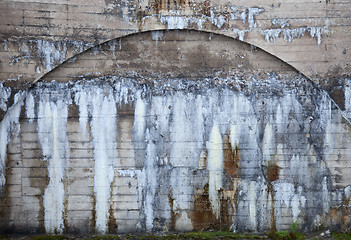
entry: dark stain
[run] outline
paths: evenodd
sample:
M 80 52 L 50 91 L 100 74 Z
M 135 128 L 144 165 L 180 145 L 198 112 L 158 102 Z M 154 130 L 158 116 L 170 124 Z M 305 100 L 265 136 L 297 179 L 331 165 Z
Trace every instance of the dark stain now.
M 224 196 L 224 192 L 222 188 L 219 192 L 220 200 L 220 211 L 219 228 L 218 230 L 229 230 L 233 222 L 231 217 L 233 213 L 234 212 L 230 210 L 232 209 L 231 199 Z
M 68 117 L 71 118 L 78 118 L 79 116 L 79 107 L 75 104 L 70 104 L 68 107 Z
M 95 232 L 96 224 L 96 198 L 94 192 L 94 187 L 92 187 L 92 191 L 91 195 L 93 206 L 91 212 L 91 217 L 92 215 L 91 222 L 91 227 L 90 225 L 91 229 L 91 232 Z M 93 174 L 95 174 L 94 172 Z
M 113 194 L 113 187 L 116 180 L 116 176 L 114 176 L 114 178 L 110 185 L 110 202 L 109 214 L 108 225 L 108 229 L 109 233 L 113 233 L 117 232 L 117 224 L 116 219 L 114 215 L 114 203 L 112 198 Z
M 280 167 L 275 163 L 277 162 L 269 161 L 267 166 L 266 167 L 266 177 L 269 182 L 270 183 L 279 179 L 279 175 Z
M 272 204 L 271 213 L 271 232 L 275 234 L 273 234 L 274 236 L 277 231 L 276 224 L 275 210 L 274 203 L 274 195 L 273 186 L 270 182 L 268 185 L 267 203 L 269 200 L 269 196 L 271 199 Z
M 36 196 L 39 202 L 39 209 L 38 218 L 39 224 L 38 231 L 43 232 L 45 231 L 45 225 L 44 223 L 45 215 L 44 198 L 45 190 L 49 184 L 50 180 L 48 170 L 49 159 L 45 161 L 43 160 L 32 165 L 29 169 L 30 169 L 29 174 L 30 184 L 32 188 L 36 188 L 40 190 L 39 195 Z M 42 157 L 43 155 L 41 148 L 41 146 L 38 142 L 33 148 L 34 148 L 36 152 L 35 154 L 33 150 L 33 154 L 39 156 L 37 157 Z M 32 123 L 35 124 L 35 122 Z
M 186 0 L 153 0 L 155 1 L 151 2 L 151 7 L 154 12 L 154 13 L 159 14 L 161 10 L 162 11 L 179 10 L 185 7 L 186 3 Z
M 335 102 L 337 104 L 341 110 L 345 110 L 345 98 L 343 89 L 337 88 L 338 89 L 333 89 L 329 94 L 330 96 Z
M 203 189 L 198 189 L 196 195 L 195 193 L 194 210 L 192 213 L 192 219 L 194 230 L 207 230 L 220 229 L 220 221 L 218 221 L 215 214 L 213 213 L 212 208 L 209 197 L 209 185 L 207 184 L 205 185 L 204 185 Z
M 234 178 L 238 178 L 240 176 L 239 161 L 240 163 L 239 151 L 239 147 L 240 146 L 236 145 L 233 151 L 232 145 L 230 141 L 229 134 L 227 134 L 223 136 L 223 150 L 224 162 L 224 166 L 226 173 L 230 176 Z
M 141 10 L 139 10 L 136 14 L 136 20 L 138 24 L 138 29 L 140 33 L 143 29 L 143 18 L 148 15 L 147 14 L 145 11 Z M 158 13 L 157 11 L 156 13 Z
M 170 210 L 171 214 L 169 227 L 171 231 L 174 231 L 175 230 L 176 214 L 175 214 L 173 209 L 174 205 L 173 192 L 171 188 L 168 194 L 168 200 L 170 208 Z
M 211 16 L 210 9 L 210 1 L 206 0 L 202 5 L 202 14 L 209 17 Z
M 9 154 L 8 149 L 7 147 L 7 151 L 5 163 L 5 181 L 6 185 L 1 188 L 0 189 L 0 218 L 4 220 L 9 220 L 11 208 L 8 206 L 12 206 L 11 201 L 9 197 L 9 176 L 11 173 L 11 168 L 8 168 L 9 164 Z M 10 228 L 9 222 L 11 221 L 5 221 L 4 228 L 1 232 L 10 233 L 14 231 Z
M 64 199 L 63 206 L 64 204 L 63 221 L 65 231 L 69 231 L 68 216 L 68 211 L 69 213 L 68 206 L 68 196 L 69 198 L 68 189 L 69 183 L 68 172 L 66 168 L 65 175 L 63 180 L 64 188 Z

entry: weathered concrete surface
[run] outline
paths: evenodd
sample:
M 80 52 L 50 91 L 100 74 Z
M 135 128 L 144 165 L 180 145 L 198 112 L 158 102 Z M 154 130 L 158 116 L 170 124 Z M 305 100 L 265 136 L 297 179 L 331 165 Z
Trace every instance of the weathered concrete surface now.
M 341 111 L 325 91 L 319 89 L 310 81 L 282 61 L 263 51 L 233 39 L 208 33 L 188 31 L 156 31 L 117 39 L 85 52 L 48 74 L 30 89 L 16 94 L 10 87 L 1 87 L 5 102 L 10 99 L 17 103 L 10 108 L 0 125 L 1 195 L 0 222 L 2 231 L 59 232 L 113 232 L 218 229 L 227 229 L 243 232 L 262 232 L 274 229 L 288 229 L 293 221 L 304 231 L 324 229 L 350 230 L 350 147 L 350 97 L 349 80 L 345 79 L 338 95 L 345 107 Z
M 1 80 L 6 81 L 12 79 L 27 84 L 40 77 L 59 64 L 89 47 L 94 46 L 106 41 L 139 32 L 163 29 L 191 29 L 217 33 L 239 39 L 246 42 L 259 47 L 285 61 L 316 82 L 329 78 L 336 78 L 349 76 L 350 70 L 350 32 L 351 2 L 340 0 L 333 1 L 325 0 L 302 1 L 298 2 L 292 0 L 280 2 L 272 1 L 236 1 L 182 0 L 173 1 L 157 0 L 133 0 L 129 1 L 113 0 L 73 1 L 57 0 L 48 2 L 38 1 L 25 1 L 5 0 L 0 2 L 1 66 Z

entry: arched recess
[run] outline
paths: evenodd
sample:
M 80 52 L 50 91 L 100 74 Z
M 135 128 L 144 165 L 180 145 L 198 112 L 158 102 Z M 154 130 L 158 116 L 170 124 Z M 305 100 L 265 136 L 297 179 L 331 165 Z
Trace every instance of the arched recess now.
M 311 82 L 290 66 L 266 52 L 239 41 L 219 35 L 194 31 L 153 31 L 134 35 L 105 43 L 66 62 L 45 76 L 26 93 L 26 99 L 16 106 L 1 127 L 8 132 L 5 141 L 9 148 L 0 154 L 3 167 L 20 169 L 22 182 L 18 183 L 12 174 L 1 175 L 6 182 L 1 200 L 7 209 L 0 217 L 1 228 L 16 231 L 30 230 L 57 233 L 74 231 L 108 233 L 120 232 L 173 230 L 184 231 L 206 229 L 261 232 L 290 229 L 290 222 L 296 222 L 302 230 L 350 228 L 350 223 L 345 221 L 350 209 L 343 204 L 350 199 L 348 152 L 350 148 L 349 126 L 328 96 L 314 87 Z M 13 195 L 21 188 L 20 203 L 11 201 Z
M 277 73 L 297 75 L 304 75 L 291 66 L 277 57 L 255 46 L 243 41 L 224 35 L 211 32 L 187 30 L 156 30 L 137 33 L 107 41 L 91 48 L 67 60 L 50 71 L 38 79 L 46 81 L 71 81 L 80 76 L 85 76 L 90 78 L 99 77 L 106 75 L 115 75 L 124 76 L 126 71 L 131 71 L 140 77 L 157 76 L 157 74 L 174 78 L 178 76 L 181 78 L 192 78 L 222 76 L 229 76 L 235 74 L 239 75 L 250 72 L 259 74 L 270 73 Z M 90 65 L 95 71 L 89 71 L 85 65 L 81 66 L 77 61 L 82 62 L 87 55 L 92 56 L 97 56 L 95 60 L 108 63 L 106 67 L 99 68 L 95 65 Z M 71 68 L 66 77 L 61 74 L 56 77 L 56 72 L 64 72 L 66 68 Z M 138 46 L 137 39 L 142 42 Z M 160 60 L 164 57 L 164 61 Z M 91 60 L 86 63 L 91 63 Z
M 229 40 L 229 39 L 233 39 L 235 43 L 242 42 L 242 46 L 249 46 L 253 49 L 258 49 L 261 51 L 265 52 L 269 55 L 273 56 L 272 60 L 273 59 L 278 59 L 282 62 L 281 66 L 286 65 L 290 66 L 292 68 L 297 72 L 307 78 L 309 78 L 304 73 L 300 71 L 290 64 L 283 59 L 269 51 L 267 51 L 262 47 L 258 45 L 253 44 L 245 39 L 239 39 L 239 34 L 231 34 L 225 31 L 213 30 L 209 29 L 199 30 L 195 30 L 191 28 L 170 28 L 172 29 L 166 28 L 159 28 L 161 27 L 150 30 L 141 30 L 137 32 L 131 33 L 127 33 L 124 35 L 117 36 L 103 42 L 98 43 L 93 46 L 86 49 L 82 52 L 75 53 L 70 55 L 62 62 L 57 65 L 54 65 L 53 68 L 39 76 L 30 83 L 27 87 L 29 88 L 35 83 L 41 79 L 45 79 L 47 75 L 51 75 L 51 72 L 56 71 L 56 69 L 61 67 L 61 65 L 64 65 L 73 61 L 80 55 L 84 54 L 87 52 L 96 51 L 102 46 L 113 44 L 111 45 L 110 51 L 114 47 L 118 47 L 119 42 L 126 38 L 136 35 L 155 32 L 151 37 L 156 39 L 156 38 L 160 37 L 162 41 L 163 32 L 171 32 L 175 31 L 188 32 L 192 32 L 204 33 L 208 35 L 208 39 L 211 41 L 212 36 L 221 36 L 225 37 Z M 157 36 L 158 33 L 162 35 Z M 117 44 L 114 46 L 112 45 Z

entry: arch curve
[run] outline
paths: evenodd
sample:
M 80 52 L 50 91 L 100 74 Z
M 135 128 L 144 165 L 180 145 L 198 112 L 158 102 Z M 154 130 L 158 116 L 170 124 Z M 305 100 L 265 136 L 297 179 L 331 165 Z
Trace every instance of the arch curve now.
M 215 51 L 225 51 L 227 55 L 216 59 L 220 64 L 221 68 L 211 65 L 199 70 L 210 73 L 209 72 L 217 69 L 223 72 L 230 69 L 238 74 L 241 70 L 244 72 L 248 70 L 259 73 L 270 72 L 283 72 L 288 71 L 290 75 L 294 72 L 307 78 L 307 76 L 290 64 L 284 61 L 277 56 L 259 47 L 248 42 L 220 32 L 212 31 L 203 31 L 188 29 L 159 29 L 133 33 L 108 40 L 93 46 L 71 57 L 55 67 L 40 77 L 36 78 L 31 84 L 35 83 L 41 79 L 47 79 L 52 78 L 59 69 L 68 65 L 85 55 L 97 55 L 102 48 L 105 50 L 101 51 L 104 55 L 110 54 L 117 65 L 115 66 L 118 68 L 118 61 L 129 61 L 133 62 L 133 59 L 128 59 L 118 58 L 113 51 L 119 52 L 117 48 L 123 51 L 122 46 L 122 42 L 140 37 L 142 41 L 149 41 L 149 44 L 155 43 L 153 50 L 161 54 L 162 48 L 159 52 L 157 44 L 158 40 L 162 46 L 162 44 L 172 52 L 178 49 L 181 53 L 177 54 L 196 55 L 194 48 L 186 47 L 187 43 L 190 47 L 195 42 L 197 37 L 200 42 L 194 45 L 198 48 L 202 48 L 198 53 L 200 58 L 206 62 L 206 57 L 200 53 L 209 50 L 212 55 L 207 55 L 207 59 L 211 56 L 218 55 Z M 180 63 L 178 75 L 182 75 L 181 71 L 191 71 L 190 68 L 186 68 L 185 64 L 192 64 L 192 60 L 187 62 L 180 59 L 171 59 Z M 236 66 L 228 62 L 233 59 L 242 59 L 241 63 Z M 253 54 L 257 54 L 263 57 L 261 65 L 259 62 L 261 60 L 253 58 Z M 144 59 L 145 62 L 153 59 L 152 52 L 148 52 L 150 59 Z M 192 69 L 192 71 L 205 66 L 201 65 L 196 65 Z M 162 63 L 167 64 L 167 57 L 171 57 L 164 54 L 166 60 Z M 228 52 L 231 50 L 236 50 L 238 53 Z M 85 74 L 76 74 L 76 76 L 82 76 Z M 184 68 L 180 71 L 182 63 Z M 244 53 L 241 57 L 239 52 Z M 219 46 L 224 43 L 226 46 Z M 142 40 L 143 36 L 147 39 Z M 196 57 L 192 56 L 194 61 Z M 247 56 L 249 52 L 251 56 Z M 192 54 L 187 54 L 188 51 Z M 181 42 L 185 44 L 178 44 Z M 245 58 L 248 58 L 247 62 Z M 213 58 L 211 61 L 214 62 Z

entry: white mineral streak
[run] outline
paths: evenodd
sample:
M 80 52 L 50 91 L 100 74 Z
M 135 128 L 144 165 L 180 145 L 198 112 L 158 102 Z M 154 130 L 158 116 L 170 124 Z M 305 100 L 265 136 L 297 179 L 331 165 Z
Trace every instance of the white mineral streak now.
M 85 132 L 90 117 L 95 161 L 94 191 L 96 202 L 96 232 L 107 233 L 108 211 L 110 207 L 111 191 L 110 187 L 114 177 L 114 169 L 117 159 L 117 104 L 134 104 L 133 146 L 135 153 L 135 163 L 141 157 L 140 169 L 119 169 L 115 171 L 121 176 L 136 179 L 140 215 L 137 229 L 152 231 L 159 227 L 157 220 L 163 218 L 170 222 L 170 210 L 176 215 L 175 228 L 182 231 L 188 231 L 193 229 L 190 213 L 194 203 L 194 184 L 209 183 L 209 199 L 214 214 L 220 219 L 220 201 L 219 190 L 227 186 L 227 181 L 232 181 L 238 200 L 233 219 L 233 230 L 245 228 L 254 231 L 259 231 L 270 224 L 271 211 L 275 210 L 278 226 L 288 218 L 290 222 L 301 220 L 301 213 L 305 211 L 307 189 L 312 186 L 314 177 L 305 176 L 309 166 L 315 153 L 306 141 L 307 146 L 303 147 L 305 137 L 299 137 L 302 141 L 296 150 L 286 146 L 296 142 L 294 134 L 290 135 L 286 145 L 280 136 L 300 129 L 302 123 L 309 126 L 314 123 L 301 118 L 303 110 L 295 95 L 286 93 L 280 98 L 263 97 L 264 105 L 252 97 L 226 90 L 213 89 L 205 91 L 202 95 L 180 92 L 167 95 L 143 97 L 147 91 L 137 90 L 126 82 L 120 81 L 112 88 L 104 86 L 84 89 L 75 88 L 75 102 L 79 107 L 79 118 L 80 126 Z M 67 135 L 59 136 L 60 132 L 66 132 L 67 106 L 62 100 L 54 101 L 42 97 L 39 106 L 38 132 L 45 157 L 49 164 L 50 183 L 45 192 L 45 225 L 48 232 L 63 232 L 63 204 L 64 188 L 63 183 L 65 162 L 60 160 L 68 158 Z M 224 167 L 222 134 L 229 134 L 233 149 L 239 148 L 240 178 L 223 178 Z M 329 124 L 333 123 L 330 100 L 325 95 L 315 113 L 322 116 L 318 125 L 325 135 L 324 144 L 326 149 L 323 155 L 328 155 L 337 145 L 331 135 Z M 261 164 L 272 160 L 273 155 L 290 157 L 278 159 L 280 167 L 287 169 L 282 176 L 292 176 L 288 179 L 280 179 L 272 183 L 273 191 L 269 192 L 267 184 L 264 180 Z M 324 202 L 325 215 L 329 211 L 332 201 L 330 197 L 329 179 L 323 175 L 318 194 Z M 2 142 L 0 156 L 4 163 L 9 129 L 15 121 L 4 120 L 0 126 Z M 168 216 L 156 207 L 165 198 L 161 191 L 168 188 L 173 200 L 173 209 L 166 209 Z M 29 94 L 26 103 L 26 113 L 28 118 L 35 118 L 33 96 Z M 208 175 L 198 176 L 194 182 L 193 170 L 206 164 Z M 345 188 L 343 194 L 350 198 L 350 188 Z M 299 185 L 302 181 L 307 181 L 306 188 Z M 169 174 L 169 180 L 162 179 L 165 173 Z M 199 164 L 201 156 L 207 161 Z M 9 112 L 19 117 L 19 109 L 16 114 Z M 207 149 L 207 159 L 204 153 Z M 262 136 L 262 144 L 259 143 Z
M 245 30 L 233 29 L 233 31 L 239 39 L 240 41 L 244 41 L 245 33 L 249 31 L 247 30 Z
M 32 122 L 35 117 L 35 105 L 34 98 L 32 94 L 33 93 L 28 93 L 27 96 L 26 101 L 25 105 L 26 103 L 26 116 L 29 120 L 29 122 Z
M 202 30 L 203 26 L 203 23 L 207 20 L 205 20 L 201 18 L 196 21 L 197 23 L 196 22 L 198 29 L 198 30 Z
M 275 209 L 277 209 L 278 214 L 277 218 L 279 222 L 281 221 L 284 216 L 283 213 L 283 209 L 290 209 L 291 212 L 292 222 L 296 222 L 301 212 L 305 207 L 306 201 L 307 200 L 305 196 L 303 196 L 303 187 L 299 186 L 298 187 L 296 191 L 295 192 L 295 187 L 293 183 L 283 182 L 279 180 L 280 181 L 278 181 L 274 183 L 275 199 Z
M 7 40 L 4 40 L 4 49 L 3 47 L 4 51 L 8 51 L 8 47 Z
M 75 102 L 79 107 L 79 117 L 80 127 L 83 133 L 86 134 L 87 123 L 90 115 L 91 117 L 91 125 L 92 143 L 94 150 L 95 169 L 94 172 L 94 190 L 96 205 L 95 204 L 96 217 L 95 230 L 100 233 L 106 233 L 108 229 L 107 225 L 108 221 L 108 213 L 110 206 L 110 190 L 111 184 L 114 178 L 114 167 L 117 163 L 117 151 L 116 147 L 117 135 L 117 107 L 115 98 L 111 88 L 98 88 L 93 91 L 89 88 L 85 89 L 81 89 L 77 87 L 75 95 Z
M 118 169 L 117 171 L 120 176 L 125 177 L 130 177 L 131 179 L 139 175 L 141 171 L 142 170 L 130 169 Z
M 135 135 L 137 138 L 136 140 L 141 142 L 144 137 L 146 124 L 146 104 L 141 98 L 141 93 L 139 90 L 136 95 L 135 109 L 134 116 L 134 124 L 133 128 Z
M 87 125 L 89 117 L 88 112 L 88 99 L 90 99 L 90 94 L 84 91 L 80 91 L 75 94 L 75 103 L 78 105 L 79 109 L 79 125 L 82 132 L 83 137 L 86 137 Z
M 156 167 L 158 155 L 157 157 L 157 148 L 155 142 L 152 138 L 148 129 L 147 128 L 145 136 L 147 142 L 145 162 L 144 168 L 145 170 L 145 197 L 144 208 L 146 219 L 146 231 L 152 231 L 154 224 L 154 209 L 153 209 L 156 190 L 157 184 L 157 171 Z
M 161 19 L 161 23 L 163 24 L 167 24 L 169 30 L 170 29 L 183 29 L 187 28 L 189 20 L 188 18 L 180 16 L 176 16 L 173 15 L 169 16 L 162 16 Z
M 63 183 L 65 170 L 68 166 L 66 164 L 69 158 L 69 151 L 68 142 L 66 134 L 66 127 L 68 110 L 67 103 L 60 99 L 55 102 L 50 99 L 49 95 L 44 93 L 39 102 L 38 119 L 38 135 L 44 158 L 43 160 L 48 162 L 48 175 L 50 180 L 44 194 L 44 218 L 45 228 L 47 233 L 62 233 L 64 228 L 63 220 L 64 204 L 63 206 L 65 192 Z
M 151 203 L 150 198 L 154 190 L 150 191 L 147 185 L 147 177 L 152 177 L 146 175 L 151 173 L 149 168 L 148 172 L 145 168 L 146 163 L 144 157 L 145 151 L 144 153 L 142 149 L 146 148 L 146 111 L 147 105 L 145 101 L 141 97 L 141 92 L 137 90 L 136 95 L 134 114 L 133 135 L 134 149 L 141 152 L 141 159 L 138 161 L 143 161 L 145 167 L 140 171 L 136 173 L 137 180 L 138 184 L 137 188 L 138 196 L 138 203 L 139 209 L 144 211 L 143 213 L 147 222 L 147 227 L 149 231 L 153 229 L 153 210 L 152 206 L 146 206 L 146 198 L 148 198 L 148 204 Z M 120 99 L 125 99 L 119 102 L 126 102 L 128 98 L 127 89 L 119 86 L 120 92 Z M 136 228 L 142 230 L 143 228 L 140 218 Z M 147 163 L 148 167 L 152 167 L 152 163 Z M 151 151 L 152 146 L 150 144 L 148 150 Z M 144 197 L 144 193 L 149 196 L 149 197 Z M 151 152 L 148 152 L 150 157 Z M 149 137 L 149 131 L 148 134 Z
M 292 216 L 293 217 L 292 221 L 295 222 L 298 220 L 298 216 L 299 216 L 301 212 L 301 208 L 305 208 L 306 198 L 302 195 L 301 195 L 303 190 L 301 186 L 299 186 L 298 189 L 298 193 L 293 196 L 291 200 L 291 204 Z
M 249 217 L 252 231 L 257 229 L 257 214 L 256 210 L 257 204 L 257 194 L 256 183 L 255 181 L 251 181 L 249 187 L 249 208 Z
M 187 214 L 186 211 L 181 211 L 180 215 L 181 216 L 177 218 L 175 225 L 175 229 L 179 231 L 192 231 L 193 229 L 193 225 L 191 219 L 189 219 Z
M 144 201 L 143 191 L 145 187 L 146 179 L 145 171 L 144 169 L 140 171 L 136 171 L 137 187 L 138 206 L 139 211 L 144 208 L 144 204 L 143 199 Z M 139 230 L 143 230 L 143 227 L 141 223 L 142 218 L 139 218 L 139 220 L 136 225 L 136 228 Z M 144 216 L 145 214 L 145 209 L 144 211 Z M 142 215 L 141 213 L 140 215 Z
M 58 42 L 52 42 L 44 40 L 39 40 L 37 41 L 37 45 L 38 53 L 37 51 L 38 56 L 41 60 L 42 63 L 45 68 L 46 72 L 48 72 L 54 68 L 56 64 L 61 63 L 66 59 L 66 53 L 67 51 L 66 42 L 62 41 Z
M 11 95 L 11 89 L 6 87 L 5 88 L 1 82 L 0 84 L 0 109 L 4 111 L 6 111 L 8 106 L 7 105 L 8 99 Z
M 282 30 L 280 29 L 266 29 L 268 30 L 264 30 L 263 33 L 264 36 L 266 41 L 268 42 L 270 41 L 275 42 L 278 37 L 279 39 L 279 36 Z
M 327 176 L 324 176 L 322 184 L 322 199 L 321 199 L 323 203 L 323 213 L 325 214 L 329 214 L 330 210 L 330 192 L 328 190 Z
M 345 82 L 344 94 L 345 102 L 345 114 L 349 121 L 351 120 L 351 79 L 346 79 Z
M 193 167 L 197 166 L 198 153 L 199 143 L 201 144 L 203 129 L 203 123 L 201 111 L 201 98 L 194 99 L 194 95 L 188 96 L 184 96 L 182 93 L 173 97 L 173 121 L 171 127 L 171 137 L 172 145 L 170 157 L 171 157 L 171 165 L 175 167 Z M 194 119 L 198 120 L 200 122 L 195 122 Z M 199 104 L 197 108 L 196 104 Z M 194 105 L 194 100 L 196 101 Z
M 146 231 L 152 231 L 154 226 L 154 202 L 156 191 L 157 185 L 157 163 L 158 159 L 157 152 L 157 148 L 153 133 L 146 127 L 147 116 L 146 115 L 147 106 L 146 102 L 142 99 L 140 90 L 136 94 L 135 110 L 134 115 L 134 124 L 133 128 L 134 136 L 135 141 L 142 143 L 145 138 L 146 148 L 143 172 L 138 179 L 138 181 L 144 180 L 143 184 L 138 191 L 144 191 L 144 199 L 143 206 L 145 217 Z
M 335 140 L 336 124 L 332 122 L 332 103 L 330 99 L 331 98 L 327 96 L 327 93 L 323 93 L 323 98 L 320 104 L 320 109 L 321 123 L 324 128 L 325 126 L 324 135 L 324 144 L 323 148 L 324 152 L 324 159 L 323 159 L 325 163 L 328 166 L 330 155 L 333 154 L 335 146 Z
M 222 188 L 223 184 L 222 180 L 223 162 L 222 139 L 219 128 L 218 124 L 214 123 L 210 134 L 209 139 L 207 146 L 208 152 L 207 169 L 209 173 L 209 198 L 211 203 L 212 209 L 218 219 L 220 215 L 220 200 L 218 195 L 218 191 Z
M 191 171 L 187 168 L 183 167 L 173 168 L 171 175 L 172 198 L 174 199 L 173 204 L 173 212 L 180 215 L 176 220 L 175 225 L 175 229 L 178 231 L 189 231 L 193 229 L 192 223 L 187 213 L 187 210 L 190 210 L 191 206 L 190 204 L 192 200 L 192 196 L 191 175 Z
M 98 88 L 92 95 L 90 99 L 92 109 L 89 109 L 92 117 L 91 124 L 91 131 L 93 139 L 94 154 L 95 164 L 94 189 L 96 204 L 95 208 L 96 212 L 96 231 L 100 233 L 106 233 L 108 229 L 107 225 L 108 221 L 108 213 L 110 206 L 110 186 L 114 177 L 114 166 L 116 166 L 117 156 L 116 148 L 117 132 L 117 122 L 116 115 L 117 117 L 116 103 L 112 93 L 111 92 L 107 95 Z
M 157 42 L 157 41 L 162 40 L 164 33 L 163 35 L 163 31 L 153 31 L 151 32 L 152 40 L 153 40 Z
M 240 18 L 243 22 L 244 23 L 246 23 L 246 11 L 243 11 L 242 13 L 241 11 Z
M 276 153 L 276 146 L 275 131 L 273 127 L 272 120 L 272 118 L 266 125 L 265 129 L 264 130 L 264 134 L 263 138 L 262 147 L 263 161 L 266 166 L 272 161 L 274 161 L 274 157 Z
M 348 186 L 344 188 L 344 194 L 346 199 L 349 200 L 350 200 L 351 196 L 351 186 Z M 349 203 L 349 207 L 351 204 L 351 203 Z
M 0 123 L 0 193 L 2 192 L 5 185 L 6 180 L 5 177 L 5 165 L 7 153 L 7 145 L 9 144 L 11 132 L 15 130 L 16 127 L 17 133 L 18 133 L 20 129 L 19 119 L 21 111 L 21 108 L 23 104 L 23 93 L 17 93 L 14 98 L 14 100 L 15 104 L 8 109 L 6 114 Z
M 248 8 L 248 17 L 249 29 L 251 29 L 255 27 L 256 27 L 255 20 L 255 18 L 254 17 L 258 15 L 262 12 L 264 12 L 264 9 L 258 8 Z
M 322 35 L 327 33 L 328 32 L 326 28 L 322 27 L 306 27 L 290 29 L 284 28 L 285 26 L 281 28 L 266 29 L 262 29 L 260 30 L 262 34 L 267 42 L 271 41 L 274 42 L 279 38 L 282 36 L 285 41 L 293 42 L 291 40 L 298 39 L 304 36 L 306 32 L 310 33 L 311 38 L 317 38 L 317 44 L 320 45 L 322 40 Z
M 173 118 L 170 135 L 172 143 L 170 155 L 170 162 L 173 167 L 171 177 L 172 196 L 174 200 L 173 205 L 173 209 L 174 213 L 179 213 L 179 216 L 176 220 L 176 229 L 180 231 L 185 231 L 192 230 L 192 225 L 190 219 L 187 214 L 187 210 L 191 209 L 190 203 L 192 200 L 191 175 L 190 169 L 195 168 L 198 164 L 198 160 L 200 157 L 200 150 L 202 146 L 204 129 L 203 127 L 202 104 L 202 100 L 200 96 L 196 96 L 192 94 L 176 94 L 173 98 L 173 106 L 172 110 Z
M 310 27 L 309 29 L 311 38 L 317 37 L 317 42 L 319 46 L 321 43 L 321 35 L 327 33 L 327 30 L 323 28 L 319 27 Z

